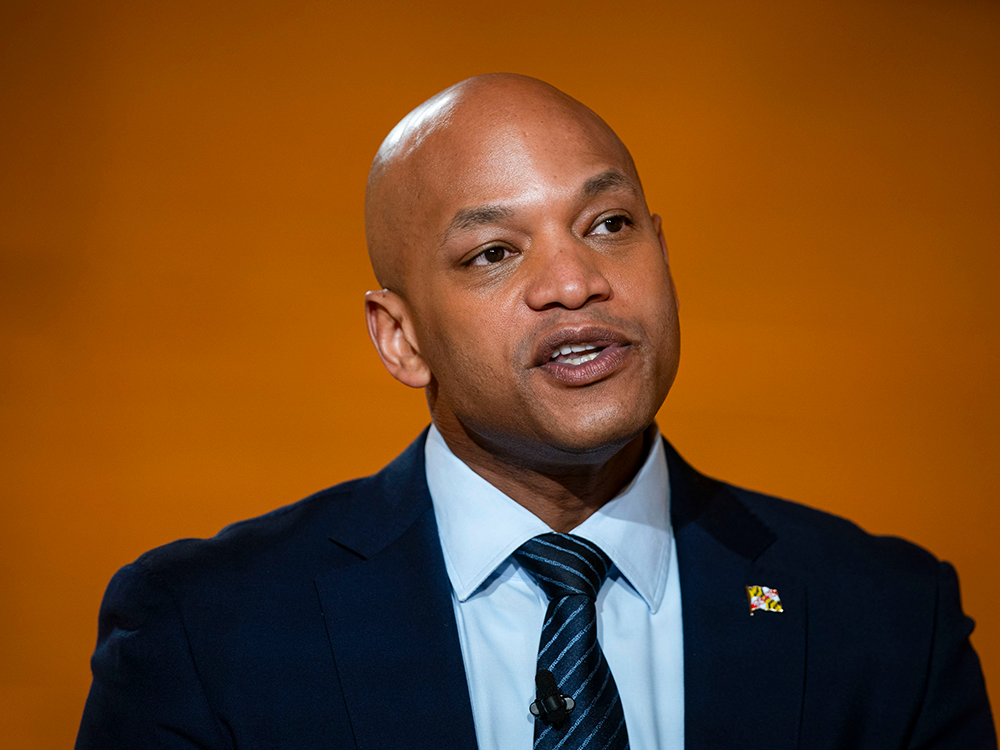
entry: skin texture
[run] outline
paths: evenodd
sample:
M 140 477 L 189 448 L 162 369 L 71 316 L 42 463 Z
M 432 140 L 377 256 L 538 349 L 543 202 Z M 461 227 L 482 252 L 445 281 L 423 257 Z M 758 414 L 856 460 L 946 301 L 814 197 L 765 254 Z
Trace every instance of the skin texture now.
M 616 494 L 634 476 L 645 456 L 653 420 L 675 377 L 679 355 L 677 303 L 659 217 L 650 213 L 630 154 L 610 128 L 591 110 L 545 83 L 522 76 L 499 74 L 468 79 L 433 97 L 401 121 L 380 148 L 371 171 L 366 198 L 366 229 L 372 266 L 383 289 L 365 295 L 369 333 L 387 370 L 405 385 L 425 389 L 432 418 L 452 451 L 482 476 L 558 531 L 570 531 Z M 553 347 L 569 344 L 585 347 L 597 358 L 577 365 L 549 362 Z

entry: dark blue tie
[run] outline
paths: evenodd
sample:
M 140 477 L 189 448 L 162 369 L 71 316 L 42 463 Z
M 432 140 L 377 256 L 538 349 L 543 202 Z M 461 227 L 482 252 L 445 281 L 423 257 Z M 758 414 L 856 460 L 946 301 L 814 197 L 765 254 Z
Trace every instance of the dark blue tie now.
M 611 566 L 610 558 L 591 542 L 569 534 L 549 533 L 530 539 L 513 554 L 550 598 L 540 640 L 537 668 L 551 672 L 561 693 L 571 697 L 575 704 L 568 717 L 560 722 L 550 723 L 538 717 L 535 724 L 534 750 L 626 750 L 629 745 L 624 715 L 617 687 L 597 639 L 595 598 Z

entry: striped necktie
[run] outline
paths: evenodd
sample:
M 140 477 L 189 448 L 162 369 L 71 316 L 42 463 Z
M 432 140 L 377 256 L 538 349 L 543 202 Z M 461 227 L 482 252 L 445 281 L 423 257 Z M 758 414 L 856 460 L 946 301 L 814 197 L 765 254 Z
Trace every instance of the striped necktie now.
M 552 673 L 560 693 L 572 698 L 575 705 L 564 720 L 550 723 L 541 718 L 536 718 L 534 750 L 626 750 L 629 745 L 624 715 L 617 687 L 597 639 L 595 598 L 611 566 L 610 558 L 593 543 L 570 534 L 548 533 L 533 538 L 516 550 L 514 556 L 550 598 L 540 639 L 537 667 Z

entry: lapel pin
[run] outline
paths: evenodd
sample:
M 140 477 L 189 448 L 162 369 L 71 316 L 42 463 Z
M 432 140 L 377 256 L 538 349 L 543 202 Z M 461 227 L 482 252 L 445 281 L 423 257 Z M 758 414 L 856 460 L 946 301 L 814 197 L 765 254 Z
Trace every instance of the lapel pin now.
M 773 589 L 765 586 L 749 585 L 745 587 L 749 605 L 751 617 L 756 610 L 762 610 L 774 612 L 783 612 L 780 598 L 776 589 Z

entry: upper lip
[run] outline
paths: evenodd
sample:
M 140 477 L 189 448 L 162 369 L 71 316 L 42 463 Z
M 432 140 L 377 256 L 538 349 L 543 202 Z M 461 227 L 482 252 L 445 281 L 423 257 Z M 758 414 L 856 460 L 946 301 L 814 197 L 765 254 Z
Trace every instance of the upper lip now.
M 571 345 L 589 345 L 600 348 L 616 345 L 627 345 L 631 343 L 628 338 L 618 331 L 603 326 L 589 325 L 576 327 L 564 327 L 547 334 L 534 347 L 534 366 L 542 366 L 551 359 L 553 353 L 561 347 Z

